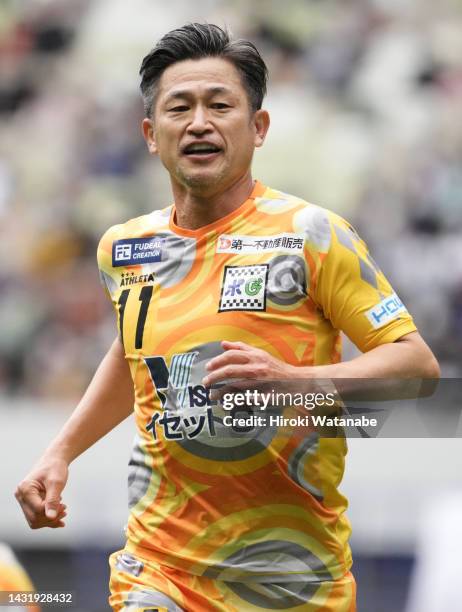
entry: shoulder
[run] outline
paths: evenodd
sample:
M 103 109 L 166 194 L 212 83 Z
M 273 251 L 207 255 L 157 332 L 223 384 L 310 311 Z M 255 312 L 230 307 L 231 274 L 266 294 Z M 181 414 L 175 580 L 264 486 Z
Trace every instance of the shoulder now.
M 170 214 L 172 207 L 169 206 L 160 210 L 156 210 L 146 215 L 142 215 L 129 220 L 124 223 L 120 223 L 111 227 L 104 233 L 99 242 L 97 253 L 98 266 L 101 271 L 111 274 L 114 264 L 118 266 L 122 265 L 124 261 L 131 259 L 131 254 L 134 243 L 146 241 L 146 239 L 154 237 L 156 234 L 168 232 Z
M 150 213 L 134 218 L 130 219 L 124 223 L 113 225 L 103 234 L 99 244 L 102 248 L 115 242 L 113 241 L 131 238 L 137 238 L 151 235 L 157 232 L 168 230 L 170 214 L 172 205 L 163 209 L 154 211 Z
M 357 233 L 348 221 L 329 209 L 296 196 L 267 186 L 263 195 L 255 200 L 255 206 L 259 212 L 274 216 L 277 223 L 279 215 L 289 220 L 293 232 L 303 235 L 307 247 L 325 254 L 330 248 L 333 242 L 341 240 L 347 242 L 347 236 L 352 240 L 359 240 Z
M 99 242 L 98 247 L 98 261 L 101 262 L 108 259 L 112 260 L 113 244 L 121 242 L 145 238 L 155 236 L 155 234 L 168 231 L 169 225 L 169 221 L 172 205 L 163 209 L 154 211 L 150 213 L 131 219 L 124 223 L 113 225 L 104 233 Z

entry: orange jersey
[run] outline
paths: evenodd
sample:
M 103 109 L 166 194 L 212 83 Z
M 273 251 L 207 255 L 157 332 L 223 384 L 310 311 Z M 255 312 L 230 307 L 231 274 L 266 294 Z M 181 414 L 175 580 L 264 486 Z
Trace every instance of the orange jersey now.
M 108 230 L 99 244 L 98 259 L 102 280 L 117 313 L 119 331 L 134 382 L 138 434 L 130 463 L 129 492 L 131 510 L 127 530 L 127 551 L 143 559 L 193 574 L 221 580 L 248 581 L 338 580 L 352 566 L 348 540 L 351 528 L 344 514 L 347 502 L 337 489 L 343 475 L 346 444 L 344 439 L 321 439 L 315 434 L 278 435 L 277 428 L 262 428 L 242 435 L 223 425 L 223 408 L 201 383 L 208 360 L 222 352 L 221 341 L 241 341 L 267 351 L 280 360 L 296 366 L 326 365 L 340 361 L 340 329 L 364 352 L 415 330 L 412 319 L 351 226 L 332 212 L 257 183 L 249 199 L 229 215 L 195 231 L 176 227 L 174 206 L 131 220 Z
M 40 607 L 31 605 L 21 605 L 21 592 L 35 592 L 34 587 L 28 575 L 11 550 L 6 544 L 0 543 L 0 589 L 3 593 L 2 603 L 6 603 L 11 601 L 11 604 L 16 604 L 14 610 L 18 611 L 40 612 Z M 27 603 L 27 594 L 25 599 L 22 601 Z

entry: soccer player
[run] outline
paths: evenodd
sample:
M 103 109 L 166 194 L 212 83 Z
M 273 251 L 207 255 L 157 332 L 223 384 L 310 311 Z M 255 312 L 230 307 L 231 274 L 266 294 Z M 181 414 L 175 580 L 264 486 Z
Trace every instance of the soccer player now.
M 25 602 L 29 593 L 34 593 L 34 587 L 27 573 L 16 557 L 12 549 L 6 544 L 0 541 L 0 591 L 2 594 L 0 606 L 8 604 L 8 607 L 11 612 L 40 612 L 40 607 L 33 605 L 21 605 L 21 600 Z M 25 595 L 26 599 L 22 599 Z
M 103 284 L 117 314 L 119 333 L 74 414 L 17 490 L 17 497 L 31 527 L 62 527 L 64 510 L 61 499 L 70 462 L 134 410 L 138 433 L 130 464 L 129 487 L 130 513 L 124 549 L 111 555 L 111 605 L 115 611 L 149 609 L 196 612 L 272 609 L 342 612 L 355 610 L 355 581 L 350 571 L 349 524 L 344 514 L 347 502 L 337 489 L 344 470 L 345 440 L 308 435 L 278 436 L 274 428 L 260 428 L 246 437 L 223 425 L 223 407 L 209 394 L 210 386 L 234 378 L 254 380 L 339 378 L 438 377 L 439 371 L 434 356 L 417 332 L 411 317 L 350 225 L 336 214 L 255 181 L 250 173 L 254 149 L 263 145 L 269 125 L 269 114 L 262 108 L 267 72 L 264 62 L 251 42 L 233 39 L 217 25 L 190 24 L 166 34 L 143 60 L 141 86 L 146 114 L 141 127 L 150 153 L 159 156 L 171 178 L 174 204 L 109 229 L 99 243 L 98 260 Z M 343 330 L 364 353 L 351 361 L 340 362 L 339 330 Z

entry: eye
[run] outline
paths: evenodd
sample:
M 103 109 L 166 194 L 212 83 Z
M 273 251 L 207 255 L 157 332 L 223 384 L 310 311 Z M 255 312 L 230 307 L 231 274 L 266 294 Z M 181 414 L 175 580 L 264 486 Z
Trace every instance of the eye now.
M 211 108 L 215 109 L 222 110 L 230 108 L 230 107 L 228 104 L 220 102 L 216 102 L 211 104 Z
M 189 107 L 185 105 L 179 105 L 168 109 L 168 112 L 184 112 L 190 109 L 189 108 Z

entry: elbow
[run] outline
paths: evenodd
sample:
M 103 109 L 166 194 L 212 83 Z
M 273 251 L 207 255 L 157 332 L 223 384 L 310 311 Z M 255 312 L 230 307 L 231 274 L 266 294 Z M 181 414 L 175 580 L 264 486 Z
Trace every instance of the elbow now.
M 418 348 L 414 355 L 415 363 L 418 364 L 418 376 L 423 379 L 433 379 L 438 380 L 441 375 L 440 366 L 435 356 L 429 346 L 422 340 L 421 341 L 416 348 Z
M 430 353 L 423 366 L 423 370 L 421 376 L 426 379 L 439 379 L 441 376 L 441 372 L 439 364 L 436 358 L 431 351 L 428 352 Z
M 398 342 L 402 342 L 408 353 L 408 361 L 410 368 L 410 376 L 425 379 L 433 379 L 438 380 L 441 375 L 440 366 L 435 356 L 430 348 L 416 331 L 399 339 Z
M 428 349 L 429 354 L 424 365 L 421 373 L 422 383 L 419 393 L 419 397 L 432 397 L 438 387 L 441 374 L 439 363 L 433 353 Z

